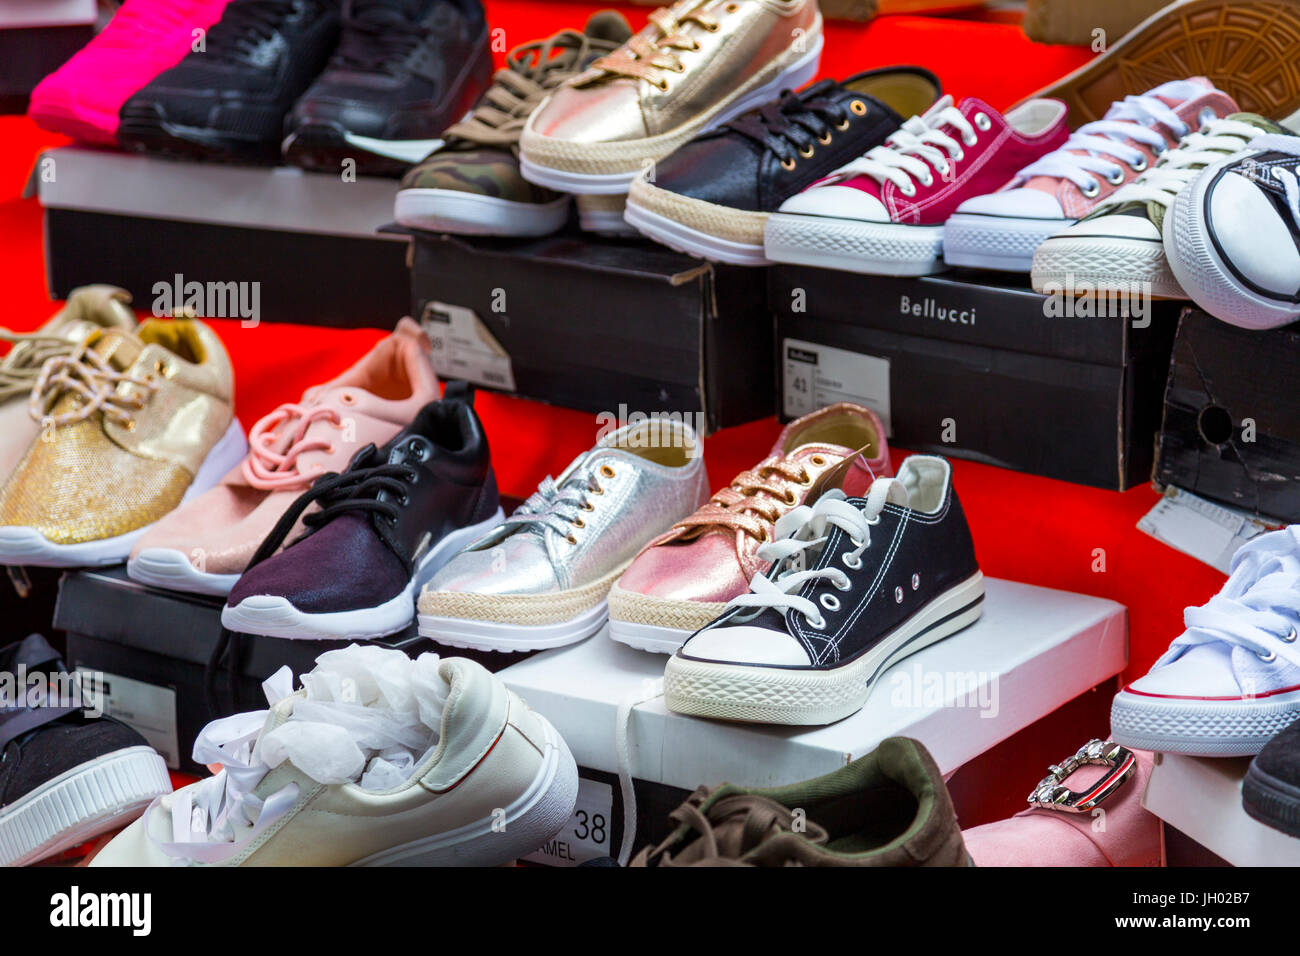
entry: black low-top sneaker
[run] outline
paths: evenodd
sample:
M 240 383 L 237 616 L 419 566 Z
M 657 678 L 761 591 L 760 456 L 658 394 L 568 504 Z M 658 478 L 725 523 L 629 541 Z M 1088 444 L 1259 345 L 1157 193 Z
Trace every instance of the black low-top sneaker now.
M 200 49 L 195 49 L 128 99 L 120 110 L 119 140 L 125 148 L 179 157 L 256 162 L 278 161 L 286 113 L 329 61 L 338 40 L 340 0 L 231 0 L 219 21 L 210 28 Z
M 928 71 L 914 66 L 865 71 L 839 84 L 827 79 L 750 112 L 685 144 L 632 184 L 627 203 L 625 220 L 645 235 L 672 248 L 702 258 L 741 265 L 765 265 L 764 230 L 767 217 L 787 199 L 886 140 L 910 116 L 923 114 L 941 94 L 939 80 Z
M 1275 735 L 1253 759 L 1243 782 L 1243 807 L 1251 817 L 1271 827 L 1300 839 L 1300 721 L 1296 721 Z
M 413 422 L 381 449 L 371 445 L 358 452 L 346 472 L 321 476 L 287 511 L 260 547 L 231 591 L 222 614 L 222 625 L 233 632 L 286 638 L 355 640 L 381 638 L 401 631 L 415 620 L 415 597 L 424 583 L 452 556 L 504 520 L 486 438 L 466 386 L 448 383 L 443 399 L 425 406 Z M 278 550 L 300 519 L 308 531 L 282 551 Z M 306 514 L 313 502 L 320 507 Z
M 397 176 L 433 151 L 445 129 L 469 113 L 492 79 L 492 66 L 487 25 L 480 0 L 350 0 L 337 52 L 326 69 L 293 108 L 286 122 L 285 158 L 301 167 L 338 172 L 344 159 L 355 159 L 357 172 Z
M 79 684 L 44 638 L 35 634 L 0 649 L 0 866 L 26 865 L 55 855 L 134 821 L 154 799 L 172 791 L 165 762 L 134 729 L 97 712 L 95 695 L 82 696 Z
M 758 556 L 773 563 L 767 574 L 754 576 L 750 593 L 735 597 L 717 619 L 691 636 L 667 663 L 664 695 L 669 709 L 681 713 L 741 721 L 796 725 L 832 723 L 861 709 L 878 677 L 896 662 L 974 623 L 981 615 L 984 589 L 969 529 L 951 482 L 951 466 L 941 457 L 915 455 L 905 459 L 895 478 L 877 478 L 863 498 L 847 498 L 839 488 L 824 490 L 812 504 L 793 509 L 776 522 L 773 541 L 760 547 Z

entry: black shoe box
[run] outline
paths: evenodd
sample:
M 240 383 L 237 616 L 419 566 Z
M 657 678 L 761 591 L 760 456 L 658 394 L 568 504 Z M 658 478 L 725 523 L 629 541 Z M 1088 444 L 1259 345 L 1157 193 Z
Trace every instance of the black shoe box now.
M 528 240 L 473 238 L 427 233 L 414 234 L 412 256 L 413 315 L 421 319 L 434 342 L 435 363 L 442 375 L 543 402 L 625 418 L 631 413 L 680 413 L 707 432 L 773 415 L 772 321 L 766 306 L 764 270 L 712 265 L 640 239 L 606 239 L 585 235 L 571 227 L 558 235 Z
M 0 10 L 0 90 L 0 114 L 20 114 L 26 111 L 31 91 L 48 75 L 60 67 L 94 37 L 93 23 L 67 23 L 40 25 L 9 26 L 3 22 L 4 11 Z
M 1119 491 L 1150 480 L 1161 400 L 1179 305 L 1166 301 L 1081 301 L 1035 294 L 1024 277 L 965 271 L 915 278 L 871 276 L 805 267 L 777 266 L 769 270 L 769 299 L 776 317 L 781 414 L 785 421 L 837 400 L 859 401 L 882 415 L 894 443 L 909 449 L 972 459 L 1029 473 Z
M 149 588 L 128 579 L 122 566 L 109 569 L 68 573 L 62 580 L 54 615 L 55 626 L 67 632 L 68 665 L 91 672 L 102 682 L 106 712 L 137 728 L 165 758 L 171 767 L 192 773 L 206 772 L 190 759 L 194 739 L 208 721 L 233 713 L 264 709 L 268 706 L 260 683 L 287 664 L 296 677 L 311 670 L 318 655 L 353 642 L 294 640 L 238 635 L 232 645 L 237 655 L 232 681 L 228 657 L 213 670 L 216 712 L 208 706 L 209 661 L 221 637 L 221 599 Z M 371 643 L 400 649 L 413 656 L 426 651 L 474 659 L 490 670 L 498 670 L 524 656 L 447 649 L 417 635 L 414 624 L 405 631 Z
M 1246 330 L 1224 323 L 1195 308 L 1187 308 L 1179 323 L 1164 398 L 1164 416 L 1158 442 L 1157 485 L 1177 487 L 1272 521 L 1300 523 L 1300 405 L 1295 392 L 1296 373 L 1300 368 L 1300 324 L 1267 331 Z

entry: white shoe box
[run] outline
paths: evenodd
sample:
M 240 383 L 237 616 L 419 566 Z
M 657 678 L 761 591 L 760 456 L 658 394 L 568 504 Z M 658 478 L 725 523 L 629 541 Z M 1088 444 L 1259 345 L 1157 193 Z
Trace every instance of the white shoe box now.
M 1242 783 L 1252 758 L 1204 758 L 1173 754 L 1158 754 L 1142 802 L 1144 807 L 1172 827 L 1235 866 L 1300 866 L 1300 840 L 1258 822 L 1245 813 L 1242 803 Z
M 945 775 L 1122 670 L 1127 660 L 1127 611 L 1110 600 L 987 578 L 984 614 L 976 624 L 902 661 L 883 675 L 861 711 L 833 725 L 808 728 L 731 723 L 674 714 L 666 709 L 662 696 L 654 696 L 667 658 L 626 647 L 610 639 L 607 629 L 579 644 L 538 654 L 498 672 L 505 682 L 558 728 L 587 777 L 617 774 L 617 708 L 625 700 L 651 696 L 632 710 L 628 735 L 631 776 L 638 780 L 686 791 L 723 781 L 750 786 L 780 786 L 828 773 L 873 750 L 883 738 L 900 735 L 917 738 L 927 746 Z M 585 807 L 588 814 L 613 812 L 608 802 L 599 807 L 607 782 Z

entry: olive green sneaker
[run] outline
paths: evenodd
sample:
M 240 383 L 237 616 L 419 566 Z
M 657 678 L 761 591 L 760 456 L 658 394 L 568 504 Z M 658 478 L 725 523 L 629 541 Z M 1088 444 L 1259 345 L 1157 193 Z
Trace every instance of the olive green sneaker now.
M 511 52 L 471 116 L 446 130 L 445 143 L 404 175 L 395 203 L 395 219 L 402 225 L 415 229 L 466 234 L 509 236 L 538 236 L 557 231 L 568 219 L 569 196 L 528 182 L 519 174 L 519 135 L 530 114 L 554 87 L 585 69 L 591 61 L 616 49 L 632 35 L 626 19 L 614 10 L 593 13 L 583 32 L 567 29 L 549 38 L 522 45 Z

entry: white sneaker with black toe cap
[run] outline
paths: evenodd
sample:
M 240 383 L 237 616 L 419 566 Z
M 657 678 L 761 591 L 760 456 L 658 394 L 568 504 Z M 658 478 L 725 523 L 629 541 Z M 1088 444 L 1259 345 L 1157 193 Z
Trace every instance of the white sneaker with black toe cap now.
M 966 519 L 952 487 L 950 465 L 944 458 L 918 455 L 905 459 L 895 478 L 877 478 L 864 498 L 847 498 L 840 489 L 825 490 L 814 503 L 794 509 L 778 520 L 773 541 L 759 549 L 760 556 L 774 563 L 767 574 L 754 576 L 750 592 L 733 599 L 719 618 L 689 638 L 666 665 L 665 702 L 674 712 L 741 721 L 798 725 L 830 724 L 862 708 L 876 680 L 894 663 L 970 625 L 981 615 L 984 587 Z

